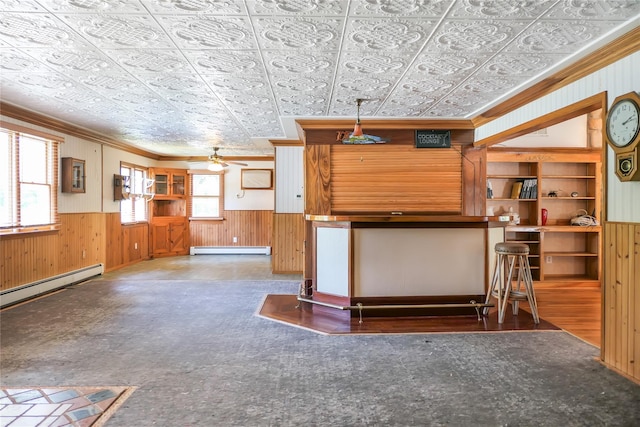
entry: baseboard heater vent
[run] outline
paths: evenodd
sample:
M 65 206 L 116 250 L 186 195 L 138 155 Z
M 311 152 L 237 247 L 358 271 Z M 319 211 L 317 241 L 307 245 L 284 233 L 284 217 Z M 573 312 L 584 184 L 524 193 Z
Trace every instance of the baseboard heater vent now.
M 232 254 L 258 254 L 271 255 L 271 247 L 269 246 L 261 247 L 263 246 L 233 246 L 229 247 L 221 246 L 211 247 L 202 246 L 198 247 L 190 247 L 190 255 Z
M 5 307 L 30 298 L 76 283 L 81 282 L 104 273 L 104 264 L 97 264 L 92 266 L 76 270 L 34 282 L 11 289 L 0 292 L 0 307 Z

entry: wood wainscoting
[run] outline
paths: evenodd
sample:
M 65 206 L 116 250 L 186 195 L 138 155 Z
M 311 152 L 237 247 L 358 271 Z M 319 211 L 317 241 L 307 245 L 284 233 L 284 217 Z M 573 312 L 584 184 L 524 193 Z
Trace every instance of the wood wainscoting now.
M 302 273 L 304 260 L 304 243 L 305 221 L 303 213 L 275 213 L 273 217 L 273 232 L 272 269 L 272 273 L 277 274 L 293 274 Z
M 104 262 L 105 258 L 105 215 L 100 213 L 60 214 L 60 229 L 55 231 L 0 236 L 1 272 L 0 290 L 6 290 L 68 272 Z
M 273 210 L 245 210 L 231 211 L 223 211 L 223 220 L 191 220 L 189 225 L 190 231 L 190 245 L 194 247 L 205 246 L 271 246 Z M 236 242 L 232 241 L 234 237 L 238 238 Z
M 602 354 L 603 362 L 614 369 L 635 379 L 640 381 L 640 223 L 625 223 L 607 222 L 604 226 L 604 247 L 603 320 L 603 333 Z
M 106 216 L 106 238 L 105 271 L 110 271 L 149 258 L 149 223 L 121 224 L 121 218 L 120 213 L 108 213 Z

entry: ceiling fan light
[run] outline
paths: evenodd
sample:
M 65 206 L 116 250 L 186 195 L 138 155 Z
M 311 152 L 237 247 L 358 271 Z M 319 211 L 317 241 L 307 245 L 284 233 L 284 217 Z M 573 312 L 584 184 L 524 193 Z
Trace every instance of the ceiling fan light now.
M 213 162 L 211 164 L 210 162 L 207 169 L 211 171 L 218 172 L 223 170 L 223 168 L 222 164 Z

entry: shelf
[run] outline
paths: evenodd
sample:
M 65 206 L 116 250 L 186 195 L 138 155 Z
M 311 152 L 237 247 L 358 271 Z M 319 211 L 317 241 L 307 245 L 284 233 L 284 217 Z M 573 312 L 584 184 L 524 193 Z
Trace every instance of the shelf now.
M 596 257 L 599 255 L 595 253 L 583 252 L 545 252 L 544 255 L 546 257 Z
M 582 226 L 562 225 L 557 226 L 540 226 L 538 231 L 549 233 L 597 233 L 601 231 L 601 226 Z
M 505 240 L 529 245 L 531 266 L 534 280 L 540 283 L 592 283 L 598 280 L 601 274 L 601 238 L 602 226 L 574 226 L 569 223 L 576 214 L 583 211 L 601 220 L 602 210 L 602 154 L 600 149 L 578 149 L 567 151 L 551 149 L 506 149 L 496 148 L 487 150 L 487 180 L 496 198 L 486 199 L 486 208 L 500 214 L 511 209 L 520 215 L 520 224 L 505 226 Z M 517 182 L 523 181 L 523 188 L 528 180 L 534 180 L 536 186 L 533 192 L 519 193 L 527 198 L 522 199 L 510 197 Z M 547 225 L 541 226 L 544 209 L 548 211 Z M 554 259 L 549 263 L 545 262 L 548 258 Z M 558 197 L 547 197 L 553 193 Z M 575 192 L 577 197 L 569 196 Z
M 597 281 L 597 279 L 590 277 L 586 275 L 567 275 L 557 274 L 551 275 L 547 274 L 545 277 L 545 281 L 559 281 L 557 282 L 564 281 Z
M 537 200 L 535 199 L 528 199 L 510 198 L 488 198 L 487 201 L 509 201 L 528 202 L 534 202 Z
M 534 175 L 487 175 L 487 179 L 534 179 L 538 177 Z
M 544 179 L 595 179 L 596 177 L 592 175 L 542 175 L 541 178 Z
M 567 196 L 559 196 L 557 197 L 541 197 L 541 199 L 545 201 L 558 200 L 595 200 L 595 197 L 591 196 L 585 196 L 583 197 L 579 196 L 575 197 Z M 487 199 L 490 200 L 492 199 Z

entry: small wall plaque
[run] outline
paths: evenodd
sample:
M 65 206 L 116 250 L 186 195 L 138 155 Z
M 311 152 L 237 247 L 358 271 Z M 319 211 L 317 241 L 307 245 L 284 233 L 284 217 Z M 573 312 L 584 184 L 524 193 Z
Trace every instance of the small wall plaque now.
M 415 144 L 416 148 L 449 148 L 451 145 L 450 134 L 450 130 L 416 130 L 415 135 Z
M 241 189 L 273 189 L 273 171 L 270 169 L 241 169 Z

